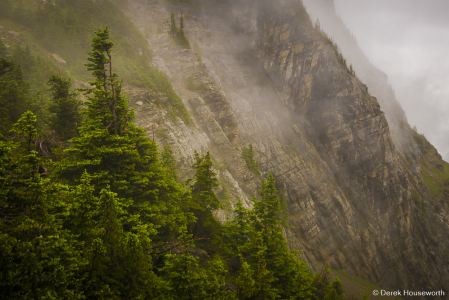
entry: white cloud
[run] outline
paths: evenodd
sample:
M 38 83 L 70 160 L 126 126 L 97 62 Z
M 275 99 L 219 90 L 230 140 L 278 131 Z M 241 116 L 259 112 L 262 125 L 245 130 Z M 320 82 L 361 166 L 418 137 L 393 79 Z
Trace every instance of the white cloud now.
M 424 132 L 442 155 L 449 153 L 449 25 L 449 0 L 335 0 L 337 12 L 356 37 L 360 46 L 373 64 L 388 75 L 390 82 L 395 90 L 398 99 L 404 107 L 411 125 L 416 124 L 419 131 Z

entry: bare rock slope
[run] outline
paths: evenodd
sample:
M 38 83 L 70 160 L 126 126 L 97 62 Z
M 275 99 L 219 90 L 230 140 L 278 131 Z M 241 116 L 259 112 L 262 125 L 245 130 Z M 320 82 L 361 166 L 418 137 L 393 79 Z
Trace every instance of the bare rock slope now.
M 147 128 L 149 135 L 161 144 L 169 143 L 174 150 L 181 170 L 185 176 L 189 174 L 193 150 L 212 150 L 222 189 L 229 189 L 230 198 L 223 199 L 226 210 L 216 214 L 223 220 L 239 197 L 249 206 L 248 199 L 257 193 L 261 179 L 248 170 L 241 156 L 241 148 L 253 143 L 263 176 L 273 173 L 288 202 L 291 223 L 295 228 L 289 233 L 311 268 L 316 268 L 329 252 L 332 267 L 390 288 L 413 288 L 449 291 L 449 206 L 447 189 L 438 185 L 449 177 L 449 166 L 426 140 L 411 129 L 399 107 L 397 113 L 385 115 L 382 108 L 399 105 L 389 97 L 381 97 L 382 107 L 364 83 L 349 71 L 329 40 L 313 26 L 301 2 L 288 0 L 228 1 L 199 0 L 177 5 L 160 3 L 155 0 L 129 0 L 129 15 L 146 36 L 154 53 L 153 65 L 166 72 L 196 124 L 188 127 L 179 119 L 175 122 L 155 100 L 156 96 L 142 90 L 130 88 L 127 92 L 137 110 L 137 125 Z M 176 45 L 168 32 L 171 11 L 184 14 L 186 34 L 193 49 L 188 50 Z

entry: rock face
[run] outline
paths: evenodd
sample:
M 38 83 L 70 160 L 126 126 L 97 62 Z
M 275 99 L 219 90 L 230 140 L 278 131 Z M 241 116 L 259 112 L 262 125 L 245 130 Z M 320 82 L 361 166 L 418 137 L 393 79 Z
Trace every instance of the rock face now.
M 405 289 L 449 290 L 449 207 L 448 196 L 432 197 L 422 174 L 422 165 L 429 169 L 438 168 L 446 175 L 447 168 L 434 148 L 420 141 L 408 124 L 400 107 L 380 83 L 374 84 L 375 73 L 370 80 L 370 89 L 356 76 L 349 71 L 329 40 L 314 27 L 301 2 L 287 0 L 229 1 L 197 0 L 194 5 L 160 6 L 156 0 L 129 0 L 129 15 L 146 36 L 154 52 L 153 65 L 166 72 L 197 125 L 188 127 L 179 119 L 174 123 L 164 110 L 157 105 L 151 92 L 130 88 L 126 92 L 136 107 L 137 125 L 148 129 L 148 135 L 160 144 L 169 143 L 175 152 L 181 172 L 188 177 L 194 149 L 212 152 L 217 161 L 215 165 L 223 188 L 227 187 L 230 193 L 229 208 L 240 198 L 249 206 L 249 198 L 256 194 L 261 180 L 248 170 L 241 156 L 241 148 L 254 144 L 263 177 L 272 172 L 288 203 L 291 224 L 296 228 L 287 234 L 294 238 L 296 248 L 300 248 L 311 268 L 316 268 L 329 252 L 332 267 L 364 278 L 387 288 Z M 168 33 L 170 11 L 183 11 L 186 25 L 185 30 L 193 49 L 187 50 L 175 45 Z M 223 220 L 229 211 L 217 212 L 217 217 Z M 382 110 L 386 107 L 396 107 L 386 115 Z M 379 98 L 381 102 L 371 94 L 371 85 Z

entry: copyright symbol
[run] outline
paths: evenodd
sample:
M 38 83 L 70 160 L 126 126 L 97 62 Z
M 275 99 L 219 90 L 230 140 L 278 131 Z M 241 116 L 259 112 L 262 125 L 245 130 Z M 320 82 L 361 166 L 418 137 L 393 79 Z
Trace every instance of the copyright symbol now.
M 375 296 L 379 295 L 379 291 L 377 290 L 375 290 L 371 293 Z

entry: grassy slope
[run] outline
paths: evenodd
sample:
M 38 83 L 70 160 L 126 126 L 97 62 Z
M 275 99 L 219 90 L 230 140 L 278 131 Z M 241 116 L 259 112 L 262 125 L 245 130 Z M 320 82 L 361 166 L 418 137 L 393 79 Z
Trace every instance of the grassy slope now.
M 414 132 L 413 136 L 421 151 L 422 155 L 420 160 L 421 164 L 421 175 L 428 192 L 427 196 L 435 202 L 443 201 L 446 202 L 449 208 L 449 163 L 443 161 L 441 156 L 430 142 L 428 142 L 424 135 Z M 425 207 L 421 206 L 421 210 L 425 211 Z M 419 198 L 417 194 L 415 200 Z
M 372 293 L 374 289 L 380 291 L 382 288 L 377 285 L 367 281 L 359 277 L 350 275 L 338 270 L 332 270 L 329 277 L 330 277 L 331 282 L 336 276 L 341 280 L 347 299 L 352 299 L 361 298 L 362 292 L 368 295 L 370 300 L 374 300 L 379 298 L 380 296 L 375 297 Z M 386 296 L 382 296 L 381 299 L 392 300 L 401 300 L 404 298 L 398 297 Z
M 123 78 L 125 83 L 152 91 L 156 95 L 165 94 L 169 100 L 165 107 L 175 121 L 177 115 L 188 125 L 192 124 L 190 117 L 179 96 L 174 91 L 166 75 L 150 66 L 152 54 L 147 42 L 141 33 L 116 5 L 110 0 L 99 0 L 94 2 L 90 0 L 58 0 L 55 5 L 39 5 L 31 0 L 24 0 L 20 2 L 11 2 L 10 14 L 0 17 L 0 25 L 4 26 L 0 34 L 8 45 L 19 42 L 24 45 L 29 45 L 32 52 L 48 58 L 53 54 L 57 54 L 65 60 L 67 64 L 58 66 L 73 78 L 82 81 L 88 81 L 92 78 L 84 66 L 94 32 L 97 28 L 108 26 L 111 31 L 111 39 L 115 44 L 113 51 L 113 69 Z M 15 37 L 9 34 L 11 30 L 20 33 L 20 37 Z

